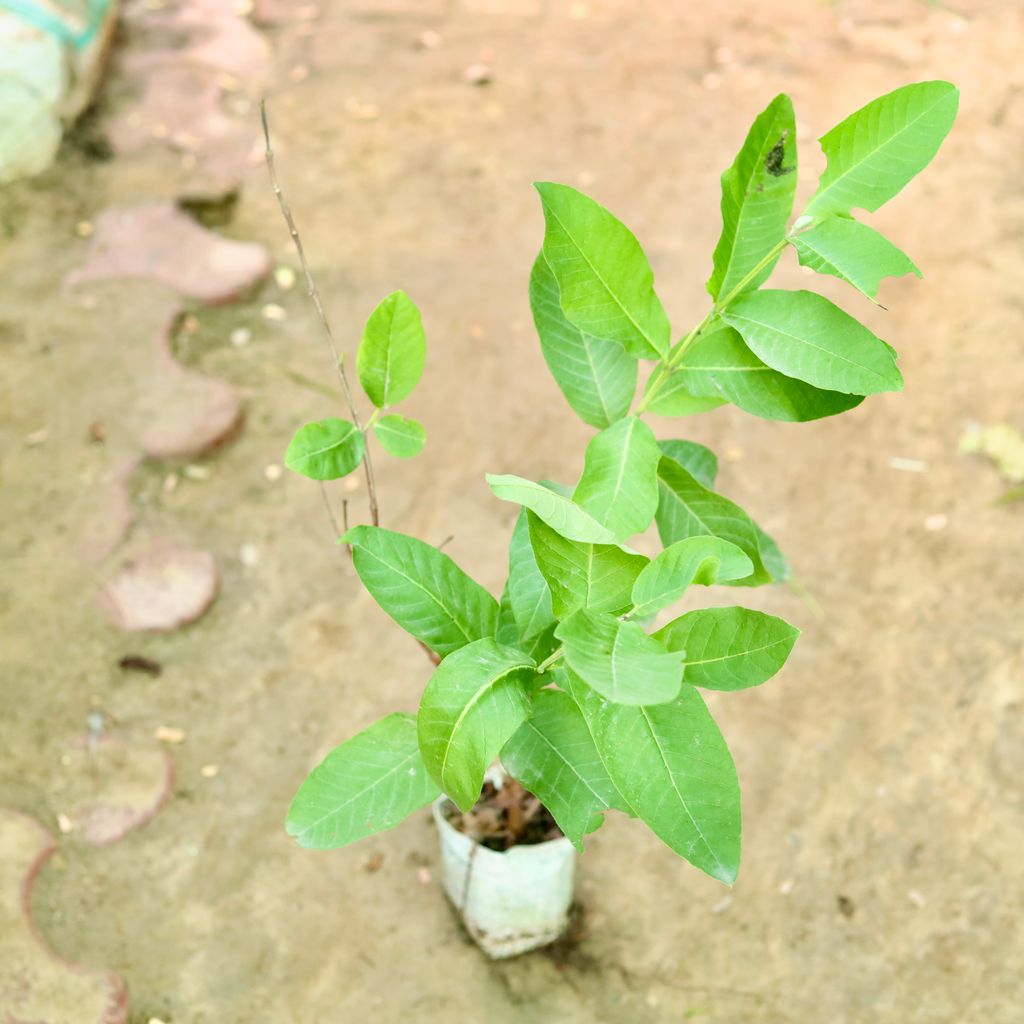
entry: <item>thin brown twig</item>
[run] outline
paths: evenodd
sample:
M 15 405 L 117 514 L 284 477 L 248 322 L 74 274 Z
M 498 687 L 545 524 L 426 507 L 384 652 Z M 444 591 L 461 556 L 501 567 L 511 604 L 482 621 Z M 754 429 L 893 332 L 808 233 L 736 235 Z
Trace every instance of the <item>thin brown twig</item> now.
M 298 254 L 306 282 L 309 296 L 313 303 L 319 319 L 355 426 L 363 433 L 363 427 L 354 400 L 343 361 L 338 349 L 305 255 L 304 249 L 291 211 L 278 182 L 267 117 L 265 99 L 260 100 L 260 113 L 265 145 L 265 160 L 272 188 Z M 364 453 L 363 464 L 367 484 L 372 525 L 379 526 L 379 513 L 371 454 L 368 446 Z

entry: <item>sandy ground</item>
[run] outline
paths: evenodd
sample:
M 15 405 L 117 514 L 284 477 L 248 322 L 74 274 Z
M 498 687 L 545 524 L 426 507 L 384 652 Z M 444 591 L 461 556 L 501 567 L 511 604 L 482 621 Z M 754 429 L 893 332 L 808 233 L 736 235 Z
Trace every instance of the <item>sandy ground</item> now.
M 743 595 L 749 603 L 796 621 L 806 632 L 784 673 L 766 687 L 711 702 L 735 754 L 744 794 L 744 868 L 732 894 L 679 860 L 636 824 L 614 819 L 593 837 L 579 870 L 586 935 L 571 949 L 491 965 L 466 940 L 438 889 L 435 835 L 424 811 L 395 831 L 331 855 L 300 851 L 281 828 L 286 805 L 307 770 L 332 746 L 390 709 L 414 709 L 430 665 L 368 598 L 332 541 L 315 486 L 301 478 L 266 479 L 297 424 L 337 408 L 284 376 L 282 364 L 328 381 L 330 372 L 304 295 L 269 284 L 237 306 L 196 311 L 198 330 L 178 343 L 180 359 L 244 389 L 248 420 L 237 441 L 204 462 L 210 477 L 162 489 L 169 465 L 147 465 L 131 480 L 139 518 L 125 546 L 98 570 L 78 556 L 80 533 L 99 505 L 105 476 L 132 451 L 127 419 L 168 291 L 140 281 L 91 285 L 92 309 L 58 283 L 84 256 L 74 225 L 113 203 L 179 193 L 178 157 L 158 147 L 99 163 L 70 147 L 53 170 L 0 196 L 0 434 L 3 442 L 0 603 L 3 656 L 0 803 L 30 813 L 56 832 L 61 752 L 98 707 L 121 735 L 147 741 L 160 724 L 185 729 L 171 801 L 150 824 L 103 850 L 67 838 L 41 875 L 32 906 L 44 935 L 64 957 L 123 976 L 134 1024 L 381 1021 L 840 1024 L 1011 1024 L 1024 1018 L 1021 842 L 1024 825 L 1024 507 L 992 504 L 1004 487 L 991 467 L 956 453 L 968 422 L 1021 421 L 1024 380 L 1021 281 L 1024 17 L 1019 3 L 619 3 L 331 1 L 309 35 L 293 20 L 268 27 L 277 83 L 270 93 L 281 171 L 337 331 L 352 352 L 363 320 L 380 296 L 401 286 L 421 305 L 430 345 L 426 378 L 407 410 L 426 424 L 429 447 L 413 464 L 378 464 L 385 524 L 439 542 L 486 586 L 500 589 L 513 510 L 489 496 L 484 471 L 572 480 L 587 436 L 547 376 L 530 324 L 525 281 L 543 229 L 531 179 L 576 182 L 624 217 L 645 244 L 677 332 L 699 319 L 717 227 L 718 182 L 754 114 L 779 90 L 792 93 L 801 127 L 802 188 L 808 193 L 823 162 L 813 138 L 864 101 L 907 81 L 943 76 L 962 87 L 962 116 L 936 163 L 875 221 L 926 273 L 884 285 L 885 311 L 816 280 L 900 349 L 908 387 L 835 420 L 798 426 L 761 422 L 730 408 L 659 430 L 709 443 L 724 457 L 720 485 L 777 536 L 821 611 L 786 587 Z M 94 607 L 94 587 L 124 555 L 158 534 L 211 548 L 223 569 L 222 595 L 199 624 L 169 636 L 131 636 L 111 630 Z M 294 262 L 260 165 L 251 165 L 224 235 L 260 242 Z M 117 669 L 128 652 L 160 660 L 159 679 Z M 467 85 L 462 69 L 482 59 L 494 68 L 489 86 Z M 775 280 L 799 287 L 807 280 L 788 258 Z M 268 300 L 288 310 L 283 323 L 258 316 Z M 922 460 L 923 473 L 892 469 L 891 458 Z M 237 349 L 227 334 L 247 324 L 254 340 Z M 415 47 L 425 29 L 441 36 L 435 49 Z M 94 421 L 105 423 L 106 443 L 88 440 Z M 114 79 L 97 128 L 120 95 Z M 259 564 L 242 565 L 241 546 L 253 545 Z M 46 444 L 23 442 L 46 427 Z M 362 516 L 362 490 L 347 495 Z

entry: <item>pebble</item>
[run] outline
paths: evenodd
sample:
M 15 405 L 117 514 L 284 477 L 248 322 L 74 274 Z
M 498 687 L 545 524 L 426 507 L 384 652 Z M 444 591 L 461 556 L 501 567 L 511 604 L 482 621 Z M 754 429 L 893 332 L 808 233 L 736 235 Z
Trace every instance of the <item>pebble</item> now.
M 493 81 L 493 70 L 489 65 L 479 62 L 470 65 L 464 69 L 463 74 L 464 81 L 472 85 L 481 86 L 489 84 Z
M 442 44 L 442 37 L 436 31 L 430 30 L 426 30 L 419 35 L 417 40 L 417 44 L 420 48 L 431 50 L 436 49 Z
M 907 898 L 912 905 L 919 909 L 923 908 L 926 904 L 926 900 L 923 894 L 919 890 L 911 889 L 907 893 Z
M 252 335 L 251 330 L 245 327 L 238 327 L 231 331 L 229 337 L 230 342 L 234 347 L 238 348 L 246 346 L 251 341 Z
M 186 478 L 195 481 L 204 481 L 209 479 L 211 475 L 211 471 L 209 467 L 195 464 L 189 464 L 184 467 L 183 473 Z
M 201 766 L 200 773 L 203 778 L 210 779 L 216 777 L 219 773 L 219 767 L 215 764 L 209 764 Z
M 421 885 L 430 885 L 432 878 L 430 871 L 425 867 L 420 867 L 417 872 L 417 876 L 418 880 Z
M 945 529 L 948 524 L 948 518 L 945 514 L 938 513 L 927 516 L 923 522 L 924 528 L 928 531 L 933 532 L 937 532 Z
M 287 312 L 281 305 L 274 303 L 266 303 L 261 310 L 261 316 L 268 321 L 281 322 L 287 318 Z
M 344 480 L 344 487 L 346 491 L 351 492 L 358 490 L 361 485 L 359 476 L 351 475 Z
M 242 565 L 248 568 L 252 568 L 258 565 L 260 559 L 259 552 L 255 545 L 250 543 L 247 543 L 242 545 L 239 551 L 239 559 Z
M 291 267 L 282 265 L 276 268 L 273 275 L 276 283 L 281 290 L 288 290 L 292 288 L 296 281 L 296 273 Z
M 75 231 L 76 235 L 81 238 L 89 238 L 94 232 L 94 225 L 88 221 L 84 220 L 79 222 L 76 224 Z
M 273 482 L 281 479 L 283 472 L 283 467 L 279 464 L 269 464 L 264 469 L 264 476 L 268 481 Z
M 153 736 L 157 741 L 172 744 L 179 744 L 185 741 L 187 735 L 184 729 L 176 727 L 162 725 L 155 728 Z
M 889 459 L 889 464 L 890 468 L 901 471 L 910 472 L 922 473 L 927 471 L 927 464 L 924 460 L 894 456 Z
M 47 428 L 42 428 L 32 432 L 25 437 L 24 441 L 25 447 L 35 447 L 46 443 L 49 438 L 49 432 Z
M 790 878 L 791 879 L 786 879 L 779 885 L 779 891 L 781 895 L 788 896 L 793 891 L 795 884 L 794 880 Z
M 723 913 L 729 909 L 733 902 L 733 898 L 730 894 L 723 897 L 710 908 L 710 912 L 717 915 Z
M 61 813 L 57 813 L 57 822 L 59 830 L 63 834 L 70 834 L 73 830 L 74 826 L 68 815 Z

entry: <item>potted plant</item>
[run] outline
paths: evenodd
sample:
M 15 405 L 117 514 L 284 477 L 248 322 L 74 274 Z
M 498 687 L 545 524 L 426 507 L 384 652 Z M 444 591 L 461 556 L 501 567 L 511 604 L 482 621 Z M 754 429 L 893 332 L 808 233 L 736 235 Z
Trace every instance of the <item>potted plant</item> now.
M 355 365 L 373 413 L 362 423 L 305 262 L 308 282 L 330 342 L 351 415 L 302 426 L 287 449 L 286 465 L 320 482 L 363 469 L 369 486 L 370 524 L 347 527 L 342 536 L 363 584 L 385 612 L 424 647 L 436 665 L 414 713 L 398 710 L 336 747 L 302 784 L 287 815 L 287 830 L 304 846 L 329 850 L 391 827 L 430 802 L 441 834 L 445 887 L 476 940 L 494 957 L 519 952 L 554 939 L 566 924 L 576 852 L 612 809 L 640 819 L 676 853 L 729 886 L 736 880 L 740 857 L 740 790 L 728 748 L 701 696 L 701 689 L 732 691 L 760 685 L 782 668 L 799 631 L 779 618 L 738 605 L 691 610 L 654 629 L 651 622 L 693 586 L 753 587 L 787 579 L 789 569 L 776 543 L 738 505 L 715 491 L 716 458 L 710 450 L 689 440 L 658 440 L 642 416 L 684 417 L 728 403 L 766 419 L 801 422 L 845 412 L 875 393 L 903 388 L 895 349 L 820 294 L 762 287 L 787 247 L 806 268 L 842 279 L 874 301 L 881 278 L 920 272 L 897 247 L 851 213 L 855 207 L 872 212 L 898 193 L 934 156 L 955 118 L 959 93 L 946 82 L 907 85 L 871 102 L 821 137 L 828 167 L 803 212 L 790 224 L 797 179 L 796 130 L 791 100 L 780 94 L 755 120 L 732 166 L 722 175 L 722 228 L 709 281 L 710 309 L 677 343 L 654 286 L 652 271 L 634 234 L 600 204 L 565 184 L 537 183 L 546 230 L 528 285 L 530 302 L 545 360 L 572 409 L 597 431 L 587 445 L 580 477 L 572 489 L 504 474 L 486 477 L 494 496 L 519 508 L 509 544 L 509 579 L 499 600 L 470 578 L 447 554 L 423 541 L 380 526 L 372 470 L 371 440 L 393 457 L 415 456 L 425 441 L 422 426 L 390 411 L 415 388 L 423 369 L 426 343 L 418 309 L 402 291 L 390 295 L 369 315 Z M 663 549 L 651 559 L 628 547 L 653 521 Z M 653 366 L 634 406 L 639 366 Z

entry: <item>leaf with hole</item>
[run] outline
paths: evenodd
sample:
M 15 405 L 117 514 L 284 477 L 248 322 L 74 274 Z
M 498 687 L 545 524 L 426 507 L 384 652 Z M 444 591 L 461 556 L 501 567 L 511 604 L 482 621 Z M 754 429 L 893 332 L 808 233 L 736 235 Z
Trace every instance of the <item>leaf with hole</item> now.
M 805 209 L 802 217 L 820 219 L 829 214 L 847 214 L 855 207 L 874 211 L 894 196 L 931 161 L 951 127 L 957 113 L 959 94 L 955 86 L 943 81 L 930 81 L 904 86 L 872 101 L 842 121 L 819 139 L 828 163 L 816 192 Z
M 534 662 L 519 650 L 498 644 L 492 637 L 477 640 L 446 657 L 436 669 L 423 694 L 418 715 L 419 747 L 430 775 L 461 810 L 469 811 L 480 796 L 484 773 L 509 739 L 526 719 L 530 709 L 529 683 L 534 679 Z
M 350 422 L 344 419 L 330 418 L 307 424 L 300 428 L 290 443 L 285 456 L 285 463 L 288 468 L 309 478 L 322 481 L 338 479 L 350 473 L 360 465 L 365 450 L 364 435 Z
M 754 573 L 753 561 L 735 544 L 712 536 L 694 536 L 673 543 L 660 552 L 641 572 L 635 581 L 632 593 L 634 608 L 631 614 L 634 618 L 643 619 L 653 615 L 681 597 L 691 584 L 708 586 L 715 583 L 746 579 Z
M 683 678 L 682 653 L 670 652 L 646 633 L 638 623 L 620 620 L 611 614 L 580 608 L 558 626 L 555 634 L 565 648 L 564 658 L 568 668 L 604 697 L 613 702 L 637 705 L 662 703 L 674 699 L 678 692 Z
M 384 299 L 372 312 L 366 324 L 356 359 L 357 372 L 363 389 L 374 405 L 380 408 L 396 404 L 412 392 L 421 378 L 425 362 L 425 337 L 418 308 L 404 292 L 396 291 Z
M 616 540 L 621 541 L 644 530 L 652 521 L 658 500 L 657 469 L 661 452 L 650 428 L 635 416 L 621 420 L 594 436 L 587 446 L 583 473 L 571 499 L 610 530 Z
M 418 747 L 416 716 L 394 712 L 334 749 L 313 771 L 302 784 L 289 809 L 285 830 L 304 847 L 325 850 L 334 849 L 397 825 L 411 813 L 435 799 L 440 791 L 427 771 Z
M 821 295 L 806 291 L 761 290 L 743 296 L 721 314 L 723 320 L 739 332 L 747 346 L 768 366 L 789 377 L 794 377 L 818 388 L 858 395 L 902 390 L 903 381 L 891 348 L 869 330 Z
M 796 129 L 792 101 L 782 93 L 756 118 L 734 162 L 721 178 L 721 209 L 723 229 L 714 253 L 714 269 L 706 287 L 715 300 L 729 296 L 742 285 L 743 291 L 756 289 L 770 274 L 777 258 L 764 266 L 755 277 L 744 280 L 785 236 L 786 226 L 791 213 L 797 180 Z
M 760 685 L 777 673 L 788 657 L 801 632 L 780 618 L 738 606 L 690 611 L 674 620 L 653 635 L 669 649 L 685 652 L 685 683 L 716 690 L 738 690 Z
M 790 240 L 797 253 L 800 264 L 822 274 L 831 275 L 847 282 L 874 301 L 882 278 L 902 276 L 911 273 L 921 278 L 921 272 L 903 252 L 871 227 L 847 217 L 837 216 L 826 218 L 811 228 L 794 236 Z
M 535 261 L 530 280 L 529 295 L 531 308 L 543 356 L 555 380 L 571 407 L 584 422 L 599 428 L 607 427 L 627 414 L 636 388 L 638 361 L 617 343 L 586 334 L 568 320 L 561 307 L 557 282 L 542 252 Z
M 534 184 L 541 198 L 546 228 L 542 253 L 557 282 L 561 307 L 567 319 L 585 334 L 617 343 L 636 358 L 655 359 L 667 354 L 670 343 L 670 324 L 653 286 L 653 274 L 643 250 L 629 229 L 598 203 L 569 186 L 540 181 Z
M 426 437 L 424 428 L 417 421 L 394 414 L 390 414 L 381 418 L 373 427 L 375 435 L 385 451 L 398 458 L 409 458 L 415 456 L 423 448 Z
M 362 525 L 348 530 L 342 540 L 352 546 L 353 562 L 361 581 L 383 610 L 405 630 L 443 657 L 476 640 L 493 636 L 497 625 L 498 603 L 486 590 L 473 580 L 444 552 L 415 538 L 377 527 Z

